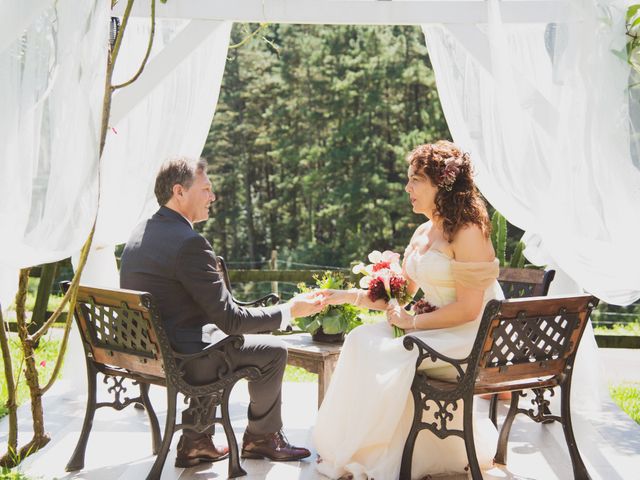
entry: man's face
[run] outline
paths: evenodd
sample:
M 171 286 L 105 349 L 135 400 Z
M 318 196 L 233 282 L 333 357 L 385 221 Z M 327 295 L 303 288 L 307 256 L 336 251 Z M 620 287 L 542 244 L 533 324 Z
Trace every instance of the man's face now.
M 196 174 L 194 181 L 189 189 L 182 189 L 182 195 L 180 199 L 182 214 L 193 223 L 201 222 L 207 220 L 209 216 L 210 205 L 215 200 L 215 196 L 212 191 L 212 186 L 206 173 L 201 171 Z

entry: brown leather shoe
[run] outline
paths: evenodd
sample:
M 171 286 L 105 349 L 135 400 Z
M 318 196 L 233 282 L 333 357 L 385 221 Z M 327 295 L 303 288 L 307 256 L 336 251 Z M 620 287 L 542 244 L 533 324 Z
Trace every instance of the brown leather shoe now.
M 202 434 L 193 437 L 182 435 L 178 442 L 175 466 L 181 468 L 188 468 L 204 462 L 216 462 L 224 459 L 228 457 L 228 447 L 215 447 L 212 440 L 211 436 L 207 434 Z
M 291 445 L 281 431 L 276 432 L 263 435 L 254 435 L 245 431 L 243 438 L 243 444 L 241 457 L 245 459 L 256 459 L 267 458 L 273 461 L 293 461 L 302 459 L 310 456 L 310 452 L 308 449 Z

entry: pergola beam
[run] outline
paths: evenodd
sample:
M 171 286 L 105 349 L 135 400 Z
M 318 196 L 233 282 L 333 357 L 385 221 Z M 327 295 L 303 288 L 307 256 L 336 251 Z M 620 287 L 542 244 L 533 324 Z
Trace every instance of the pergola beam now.
M 116 92 L 113 97 L 110 119 L 110 124 L 115 126 L 132 110 L 147 97 L 150 92 L 186 58 L 188 52 L 195 50 L 200 45 L 220 26 L 219 22 L 192 20 L 154 57 L 150 60 L 142 74 L 136 82 Z
M 230 20 L 236 22 L 257 22 L 311 24 L 360 24 L 383 25 L 456 24 L 482 24 L 488 21 L 488 2 L 481 0 L 426 0 L 404 1 L 354 0 L 174 0 L 156 5 L 156 16 L 163 18 L 210 20 Z M 569 2 L 565 0 L 514 0 L 500 2 L 503 23 L 540 23 L 563 22 L 576 19 L 570 17 Z M 147 2 L 135 2 L 132 12 L 134 16 L 149 17 L 149 8 Z M 116 16 L 122 14 L 125 2 L 119 2 L 115 9 Z

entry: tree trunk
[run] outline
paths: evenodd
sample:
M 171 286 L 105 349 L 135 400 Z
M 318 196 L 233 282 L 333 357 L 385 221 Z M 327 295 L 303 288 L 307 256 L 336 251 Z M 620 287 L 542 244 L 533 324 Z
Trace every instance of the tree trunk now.
M 20 270 L 19 284 L 19 288 L 16 298 L 16 313 L 18 329 L 18 333 L 21 343 L 24 359 L 24 366 L 25 379 L 29 388 L 31 404 L 31 408 L 33 428 L 33 436 L 32 440 L 22 447 L 18 456 L 18 459 L 35 452 L 43 447 L 50 441 L 50 437 L 45 432 L 42 402 L 42 393 L 40 387 L 38 373 L 35 358 L 35 346 L 27 330 L 25 304 L 29 274 L 30 268 Z
M 245 171 L 243 177 L 244 181 L 245 199 L 245 207 L 247 218 L 247 223 L 249 254 L 252 268 L 255 267 L 256 258 L 255 254 L 256 250 L 256 243 L 253 206 L 251 192 L 251 181 L 249 169 L 250 169 L 249 162 L 246 153 L 243 155 L 245 158 Z
M 5 461 L 10 459 L 17 450 L 18 433 L 17 426 L 17 413 L 16 390 L 15 380 L 13 374 L 13 368 L 8 339 L 8 333 L 5 327 L 1 306 L 0 307 L 0 346 L 2 353 L 8 396 L 6 406 L 9 412 L 9 433 L 7 445 L 7 451 L 4 456 L 0 459 L 0 466 L 4 467 L 10 465 Z

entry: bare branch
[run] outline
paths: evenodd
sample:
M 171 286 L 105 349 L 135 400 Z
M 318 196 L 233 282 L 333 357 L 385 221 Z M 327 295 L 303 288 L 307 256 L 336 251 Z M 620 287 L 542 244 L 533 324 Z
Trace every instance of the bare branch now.
M 142 73 L 146 65 L 150 55 L 152 48 L 154 40 L 155 32 L 155 4 L 156 0 L 151 0 L 151 27 L 149 39 L 147 49 L 145 55 L 141 64 L 137 72 L 132 78 L 125 82 L 121 84 L 115 85 L 111 87 L 112 91 L 125 87 L 137 80 Z

